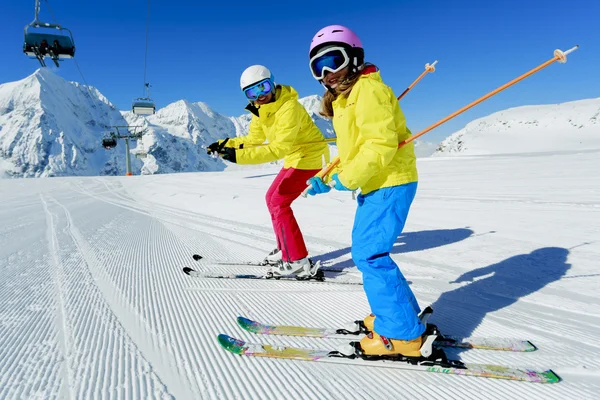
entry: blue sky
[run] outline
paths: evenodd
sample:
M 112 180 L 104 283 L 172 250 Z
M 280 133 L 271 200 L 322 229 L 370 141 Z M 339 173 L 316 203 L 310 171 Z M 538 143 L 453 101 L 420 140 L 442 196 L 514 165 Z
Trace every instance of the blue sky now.
M 448 1 L 438 0 L 352 1 L 328 2 L 307 0 L 297 1 L 227 1 L 213 2 L 174 0 L 164 1 L 153 0 L 151 4 L 150 36 L 147 78 L 152 85 L 152 95 L 159 108 L 179 99 L 205 102 L 218 112 L 228 115 L 241 115 L 246 102 L 239 89 L 239 76 L 246 66 L 263 63 L 272 70 L 278 82 L 294 86 L 301 96 L 322 93 L 322 88 L 312 77 L 308 68 L 308 47 L 313 34 L 327 24 L 343 24 L 354 30 L 362 38 L 367 59 L 380 67 L 385 82 L 399 94 L 424 70 L 425 63 L 439 60 L 436 72 L 423 79 L 401 103 L 411 130 L 416 133 L 480 96 L 549 59 L 556 48 L 565 50 L 577 44 L 581 46 L 564 65 L 556 63 L 427 134 L 423 139 L 436 142 L 474 119 L 502 109 L 523 105 L 555 103 L 600 96 L 600 2 L 593 0 L 507 0 L 503 1 L 461 0 Z M 132 99 L 142 95 L 147 2 L 141 0 L 85 2 L 74 0 L 48 0 L 58 21 L 73 32 L 77 48 L 76 57 L 88 83 L 96 87 L 121 110 L 129 109 Z M 4 43 L 0 68 L 0 83 L 22 79 L 35 71 L 40 65 L 22 54 L 23 27 L 33 19 L 33 1 L 3 1 L 0 19 Z M 57 73 L 69 80 L 82 81 L 73 61 L 64 61 Z M 52 21 L 47 5 L 42 2 L 42 21 Z

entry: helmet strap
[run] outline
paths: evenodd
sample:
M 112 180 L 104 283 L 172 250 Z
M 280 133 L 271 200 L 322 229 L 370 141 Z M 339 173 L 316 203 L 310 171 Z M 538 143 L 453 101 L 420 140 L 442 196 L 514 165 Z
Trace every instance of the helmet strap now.
M 335 96 L 336 94 L 337 96 L 336 90 L 331 87 L 327 85 L 322 81 L 324 80 L 320 80 L 321 85 L 328 91 Z

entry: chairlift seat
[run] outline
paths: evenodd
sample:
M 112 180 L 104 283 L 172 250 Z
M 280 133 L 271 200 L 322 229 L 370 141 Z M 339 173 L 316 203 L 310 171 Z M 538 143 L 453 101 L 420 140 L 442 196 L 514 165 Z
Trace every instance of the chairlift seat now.
M 37 57 L 36 51 L 40 46 L 43 40 L 46 40 L 48 46 L 48 50 L 52 49 L 56 54 L 59 59 L 66 59 L 73 58 L 75 53 L 75 47 L 72 38 L 65 35 L 53 33 L 32 33 L 25 31 L 24 45 L 23 49 L 25 54 L 32 57 Z M 59 45 L 59 49 L 53 49 L 54 45 L 54 41 L 57 41 Z M 44 55 L 50 57 L 49 51 Z

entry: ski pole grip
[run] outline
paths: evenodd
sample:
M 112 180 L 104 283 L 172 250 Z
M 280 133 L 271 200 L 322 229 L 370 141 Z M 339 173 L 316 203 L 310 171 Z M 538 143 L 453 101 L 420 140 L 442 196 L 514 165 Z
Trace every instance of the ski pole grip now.
M 436 60 L 431 64 L 427 63 L 425 66 L 426 71 L 429 72 L 435 72 L 435 65 L 437 64 L 438 60 Z
M 572 48 L 564 52 L 557 48 L 554 52 L 554 57 L 558 59 L 556 60 L 560 63 L 566 63 L 567 59 L 567 57 L 566 56 L 579 48 L 579 45 L 577 45 Z

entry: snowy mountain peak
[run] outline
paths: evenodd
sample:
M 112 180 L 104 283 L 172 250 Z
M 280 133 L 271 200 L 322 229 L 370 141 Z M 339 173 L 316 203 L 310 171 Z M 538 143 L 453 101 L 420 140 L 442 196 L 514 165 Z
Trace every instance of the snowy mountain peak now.
M 10 176 L 36 177 L 40 176 L 116 174 L 122 171 L 117 165 L 116 152 L 109 155 L 101 153 L 100 139 L 106 126 L 125 123 L 120 114 L 109 101 L 94 88 L 66 81 L 48 69 L 39 69 L 25 79 L 15 82 L 0 85 L 0 158 L 5 159 L 3 170 Z
M 308 113 L 312 116 L 318 116 L 321 109 L 321 105 L 322 97 L 318 95 L 309 95 L 298 100 L 304 106 Z

